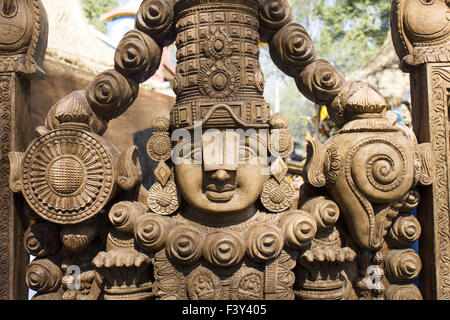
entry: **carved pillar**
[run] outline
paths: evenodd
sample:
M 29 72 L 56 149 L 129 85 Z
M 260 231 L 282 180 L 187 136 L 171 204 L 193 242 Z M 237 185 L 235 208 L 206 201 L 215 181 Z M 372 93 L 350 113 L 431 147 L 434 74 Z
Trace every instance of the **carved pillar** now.
M 8 155 L 9 151 L 24 151 L 29 142 L 30 134 L 29 122 L 30 86 L 30 78 L 37 77 L 42 77 L 44 73 L 41 66 L 46 46 L 47 24 L 45 12 L 42 6 L 38 0 L 0 0 L 0 133 L 0 235 L 0 299 L 26 299 L 27 293 L 25 282 L 25 268 L 28 262 L 28 256 L 23 249 L 23 234 L 27 224 L 23 214 L 21 196 L 14 195 L 9 186 L 10 180 L 9 170 L 10 162 Z
M 432 152 L 432 162 L 428 165 L 435 170 L 432 176 L 432 185 L 420 188 L 421 201 L 418 208 L 420 221 L 422 226 L 424 236 L 420 239 L 420 252 L 423 263 L 423 271 L 421 275 L 421 286 L 424 299 L 450 299 L 450 244 L 449 203 L 450 199 L 449 190 L 450 186 L 449 163 L 449 116 L 448 112 L 450 83 L 450 23 L 449 18 L 450 10 L 448 1 L 441 0 L 431 1 L 415 1 L 395 0 L 393 4 L 391 16 L 392 23 L 392 34 L 396 51 L 401 61 L 401 69 L 411 74 L 411 84 L 413 123 L 415 133 L 420 143 L 430 143 Z

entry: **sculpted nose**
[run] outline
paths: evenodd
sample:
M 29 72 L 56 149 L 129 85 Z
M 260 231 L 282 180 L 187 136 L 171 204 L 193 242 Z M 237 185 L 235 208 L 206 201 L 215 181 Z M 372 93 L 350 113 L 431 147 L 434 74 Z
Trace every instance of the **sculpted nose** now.
M 213 179 L 220 182 L 223 182 L 229 179 L 230 179 L 230 175 L 228 174 L 226 170 L 220 169 L 216 171 L 211 177 Z

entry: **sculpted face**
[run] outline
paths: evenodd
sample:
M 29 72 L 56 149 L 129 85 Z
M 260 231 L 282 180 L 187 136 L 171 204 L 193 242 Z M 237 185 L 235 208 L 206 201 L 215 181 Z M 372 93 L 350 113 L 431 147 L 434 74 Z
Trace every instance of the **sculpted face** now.
M 263 134 L 256 134 L 249 137 L 241 138 L 235 132 L 216 131 L 203 133 L 201 145 L 190 142 L 184 142 L 185 146 L 190 144 L 191 148 L 190 154 L 181 150 L 180 153 L 186 161 L 175 165 L 175 174 L 179 188 L 188 205 L 201 214 L 214 214 L 215 219 L 221 215 L 228 216 L 241 216 L 250 215 L 256 212 L 255 204 L 260 196 L 264 182 L 267 180 L 269 171 L 266 156 L 267 145 Z M 195 159 L 197 163 L 193 163 Z

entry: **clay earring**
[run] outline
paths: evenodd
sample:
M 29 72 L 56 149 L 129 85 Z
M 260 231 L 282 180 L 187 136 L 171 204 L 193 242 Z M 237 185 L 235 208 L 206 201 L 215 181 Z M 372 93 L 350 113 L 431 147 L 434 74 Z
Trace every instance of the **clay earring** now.
M 147 152 L 150 158 L 155 161 L 160 161 L 154 172 L 155 175 L 158 181 L 150 188 L 147 202 L 152 212 L 162 215 L 169 215 L 173 213 L 178 209 L 180 202 L 180 198 L 174 179 L 173 171 L 170 168 L 165 162 L 170 159 L 172 151 L 171 142 L 168 131 L 170 127 L 170 123 L 168 119 L 164 117 L 159 117 L 153 123 L 153 134 L 147 144 Z
M 288 170 L 287 165 L 283 159 L 289 155 L 293 150 L 293 140 L 287 131 L 288 121 L 286 117 L 280 114 L 276 114 L 271 117 L 270 122 L 271 129 L 269 143 L 269 151 L 272 155 L 277 157 L 273 164 L 271 166 L 271 173 L 273 177 L 267 180 L 264 184 L 260 199 L 264 207 L 271 212 L 280 212 L 288 210 L 292 206 L 294 195 L 294 190 L 285 177 Z
M 271 172 L 274 178 L 270 178 L 264 183 L 263 188 L 260 199 L 262 203 L 267 210 L 271 212 L 281 212 L 289 209 L 292 205 L 293 200 L 294 196 L 294 192 L 293 188 L 290 184 L 286 179 L 285 176 L 287 172 L 287 166 L 281 157 L 278 157 L 271 167 Z

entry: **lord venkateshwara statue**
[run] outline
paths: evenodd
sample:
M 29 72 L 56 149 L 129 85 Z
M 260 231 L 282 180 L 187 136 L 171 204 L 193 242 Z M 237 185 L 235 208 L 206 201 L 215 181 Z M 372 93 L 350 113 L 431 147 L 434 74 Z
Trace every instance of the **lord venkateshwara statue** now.
M 317 57 L 310 37 L 302 26 L 291 21 L 291 10 L 286 0 L 144 0 L 137 15 L 136 29 L 127 33 L 119 44 L 115 56 L 115 68 L 99 74 L 86 89 L 66 96 L 51 109 L 44 125 L 36 129 L 37 137 L 24 153 L 11 153 L 11 190 L 23 194 L 29 217 L 35 221 L 25 234 L 26 250 L 37 257 L 27 268 L 27 285 L 38 292 L 34 299 L 235 299 L 422 299 L 421 293 L 412 282 L 421 270 L 420 256 L 409 247 L 420 237 L 421 225 L 410 212 L 420 202 L 416 184 L 431 184 L 430 144 L 418 144 L 412 131 L 386 116 L 386 101 L 375 88 L 365 82 L 349 82 L 328 62 Z M 259 41 L 268 42 L 273 62 L 285 73 L 294 78 L 300 91 L 315 103 L 327 105 L 331 116 L 340 129 L 324 144 L 316 140 L 309 141 L 304 173 L 305 183 L 300 190 L 298 205 L 293 206 L 294 190 L 285 178 L 287 166 L 284 160 L 293 150 L 293 141 L 288 132 L 288 119 L 280 114 L 270 114 L 270 106 L 263 98 L 264 78 L 259 61 Z M 145 151 L 133 146 L 122 153 L 102 137 L 109 121 L 125 112 L 137 97 L 140 83 L 155 73 L 161 58 L 161 47 L 174 42 L 177 46 L 177 66 L 174 87 L 177 98 L 169 119 L 162 117 L 154 121 L 152 134 Z M 143 187 L 138 152 L 146 152 L 158 165 L 154 172 L 157 182 L 148 190 Z

